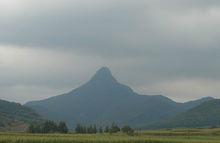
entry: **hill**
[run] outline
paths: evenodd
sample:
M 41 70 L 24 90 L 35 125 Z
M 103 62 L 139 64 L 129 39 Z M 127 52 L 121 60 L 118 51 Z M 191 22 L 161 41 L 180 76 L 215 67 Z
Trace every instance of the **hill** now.
M 38 122 L 42 120 L 40 116 L 31 109 L 27 107 L 23 106 L 20 104 L 12 102 L 4 101 L 5 100 L 0 100 L 0 130 L 3 131 L 5 130 L 10 131 L 8 130 L 15 131 L 23 131 L 27 128 L 28 124 L 34 122 Z
M 112 76 L 111 72 L 108 68 L 104 67 L 99 70 L 96 73 L 87 83 L 72 91 L 68 93 L 50 98 L 45 100 L 29 102 L 25 105 L 32 108 L 40 114 L 47 118 L 55 120 L 62 120 L 67 122 L 69 126 L 73 126 L 77 123 L 91 124 L 106 125 L 115 122 L 120 125 L 121 124 L 128 124 L 132 126 L 137 128 L 141 127 L 147 123 L 150 123 L 156 121 L 164 120 L 172 117 L 191 108 L 192 108 L 192 104 L 189 108 L 187 103 L 177 103 L 168 98 L 164 96 L 158 95 L 151 96 L 147 95 L 140 95 L 136 93 L 129 87 L 120 83 Z
M 213 127 L 220 126 L 220 100 L 218 99 L 214 99 L 216 100 L 211 100 L 203 103 L 194 108 L 189 110 L 174 117 L 165 121 L 160 122 L 147 126 L 147 128 L 190 128 Z
M 197 106 L 198 106 L 203 103 L 209 101 L 216 99 L 212 97 L 205 97 L 197 100 L 186 102 L 184 104 L 185 107 L 189 109 L 191 109 Z

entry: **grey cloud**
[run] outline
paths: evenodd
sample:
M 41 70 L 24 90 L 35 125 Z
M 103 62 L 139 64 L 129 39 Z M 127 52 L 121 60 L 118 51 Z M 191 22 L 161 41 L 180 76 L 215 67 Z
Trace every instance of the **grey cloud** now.
M 8 67 L 0 66 L 1 87 L 13 87 L 19 84 L 23 85 L 38 86 L 42 85 L 51 89 L 75 87 L 88 80 L 91 74 L 99 67 L 105 65 L 110 66 L 119 80 L 126 83 L 137 89 L 144 86 L 147 89 L 156 84 L 159 85 L 167 81 L 175 81 L 181 79 L 203 79 L 220 81 L 219 76 L 220 69 L 218 63 L 220 60 L 220 44 L 218 38 L 220 35 L 219 23 L 220 25 L 220 2 L 216 0 L 170 0 L 166 1 L 162 0 L 123 0 L 119 1 L 115 0 L 96 0 L 92 1 L 88 0 L 83 1 L 77 0 L 41 0 L 37 1 L 21 0 L 24 4 L 24 8 L 15 16 L 5 17 L 4 13 L 0 13 L 0 45 L 11 45 L 20 49 L 25 49 L 21 47 L 33 49 L 41 49 L 36 57 L 26 56 L 25 60 L 32 59 L 31 63 L 20 62 L 16 62 Z M 30 51 L 31 55 L 37 51 Z
M 102 55 L 103 54 L 107 55 L 110 53 L 111 55 L 118 54 L 114 51 L 122 51 L 136 48 L 132 51 L 143 51 L 139 48 L 163 48 L 187 46 L 190 47 L 203 45 L 195 45 L 207 39 L 213 38 L 208 46 L 215 47 L 218 43 L 216 38 L 220 32 L 216 35 L 210 35 L 210 33 L 218 29 L 217 26 L 209 28 L 202 26 L 198 29 L 195 27 L 189 28 L 176 24 L 171 19 L 175 20 L 179 14 L 172 10 L 172 3 L 177 8 L 183 7 L 187 10 L 185 4 L 194 6 L 196 2 L 203 5 L 203 1 L 197 2 L 199 1 L 186 2 L 170 0 L 170 2 L 158 1 L 128 1 L 113 1 L 108 5 L 104 4 L 108 2 L 101 2 L 97 0 L 96 3 L 103 3 L 99 7 L 93 6 L 90 10 L 84 9 L 88 7 L 84 1 L 80 5 L 78 1 L 70 1 L 66 0 L 61 2 L 67 5 L 59 7 L 53 1 L 46 1 L 47 3 L 42 9 L 38 3 L 42 4 L 46 3 L 42 1 L 36 2 L 35 7 L 31 5 L 34 9 L 29 9 L 26 14 L 21 15 L 14 21 L 5 22 L 4 20 L 0 22 L 1 32 L 0 38 L 2 44 L 10 44 L 31 46 L 52 47 L 52 48 L 59 47 L 73 48 L 78 50 Z M 51 5 L 56 8 L 44 10 Z M 211 3 L 219 4 L 218 2 L 212 1 Z M 75 5 L 79 4 L 79 8 Z M 170 11 L 166 12 L 168 8 Z M 212 31 L 208 33 L 207 31 Z

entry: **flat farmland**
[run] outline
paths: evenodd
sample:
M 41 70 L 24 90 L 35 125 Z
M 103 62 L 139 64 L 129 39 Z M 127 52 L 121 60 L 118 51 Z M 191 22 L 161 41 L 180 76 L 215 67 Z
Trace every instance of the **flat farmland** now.
M 129 136 L 125 134 L 120 133 L 114 134 L 73 134 L 75 133 L 67 134 L 38 134 L 16 133 L 0 133 L 0 143 L 220 143 L 220 129 L 179 129 L 177 130 L 166 130 L 148 131 L 144 131 L 136 132 L 133 136 Z

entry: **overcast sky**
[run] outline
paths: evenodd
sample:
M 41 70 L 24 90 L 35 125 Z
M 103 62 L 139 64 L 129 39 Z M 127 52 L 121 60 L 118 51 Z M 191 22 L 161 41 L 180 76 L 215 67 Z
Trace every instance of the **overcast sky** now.
M 0 0 L 0 99 L 4 99 L 24 103 L 31 100 L 37 100 L 46 98 L 67 92 L 87 82 L 96 71 L 103 66 L 108 66 L 114 75 L 120 82 L 130 86 L 138 93 L 147 95 L 158 94 L 164 95 L 176 101 L 182 102 L 207 96 L 211 96 L 220 98 L 220 26 L 220 0 Z

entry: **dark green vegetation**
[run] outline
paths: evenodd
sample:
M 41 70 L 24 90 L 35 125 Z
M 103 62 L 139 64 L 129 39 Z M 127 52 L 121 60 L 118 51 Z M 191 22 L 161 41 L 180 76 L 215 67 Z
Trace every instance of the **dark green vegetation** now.
M 103 127 L 99 127 L 98 130 L 96 125 L 85 126 L 80 124 L 77 124 L 75 129 L 75 133 L 80 134 L 89 134 L 104 133 L 108 133 L 112 134 L 113 133 L 117 133 L 121 131 L 124 133 L 129 134 L 127 135 L 132 135 L 134 134 L 134 130 L 129 126 L 125 125 L 127 126 L 124 126 L 121 128 L 117 125 L 115 123 L 111 123 L 113 124 L 109 127 L 109 126 L 104 127 L 104 129 L 103 131 Z
M 156 123 L 152 125 L 152 128 L 175 128 L 188 127 L 192 128 L 199 127 L 214 127 L 219 126 L 220 128 L 220 100 L 218 99 L 214 100 L 213 100 L 205 102 L 202 104 L 188 111 L 176 116 L 176 117 L 173 118 L 162 122 Z
M 21 105 L 17 103 L 9 102 L 2 100 L 0 100 L 0 130 L 3 131 L 5 130 L 10 131 L 23 131 L 27 129 L 29 123 L 34 123 L 42 121 L 41 117 L 31 109 L 27 107 Z
M 106 133 L 100 134 L 55 134 L 25 134 L 19 133 L 21 134 L 4 133 L 0 134 L 0 143 L 55 143 L 220 143 L 220 129 L 183 129 L 179 130 L 165 130 L 153 131 L 141 132 L 137 132 L 133 135 L 132 136 L 121 133 L 111 134 L 104 134 Z
M 43 134 L 48 133 L 64 133 L 64 134 L 68 133 L 68 129 L 65 122 L 60 122 L 57 124 L 56 122 L 52 121 L 45 121 L 45 122 L 38 124 L 40 123 L 36 124 L 37 123 L 33 124 L 30 124 L 29 129 L 28 127 L 28 132 L 31 133 L 45 133 Z
M 84 126 L 80 124 L 77 124 L 75 129 L 75 133 L 80 134 L 96 134 L 98 131 L 96 125 Z M 104 130 L 101 130 L 101 134 L 103 131 Z
M 77 126 L 72 123 L 81 123 L 87 125 L 95 124 L 100 126 L 104 126 L 111 125 L 112 122 L 116 122 L 119 126 L 127 124 L 135 128 L 139 128 L 146 127 L 146 124 L 151 124 L 158 121 L 169 119 L 177 115 L 195 107 L 205 101 L 211 100 L 213 98 L 204 98 L 200 100 L 195 101 L 186 103 L 179 103 L 175 102 L 168 98 L 160 95 L 156 96 L 146 96 L 140 95 L 136 93 L 129 87 L 119 83 L 112 75 L 108 68 L 102 68 L 93 76 L 89 82 L 78 88 L 66 94 L 50 98 L 45 100 L 32 102 L 27 103 L 26 106 L 31 107 L 46 118 L 53 120 L 58 120 L 65 121 L 71 128 Z
M 125 125 L 127 126 L 122 127 L 121 130 L 122 132 L 127 134 L 128 135 L 134 135 L 134 129 L 133 129 L 129 126 Z

